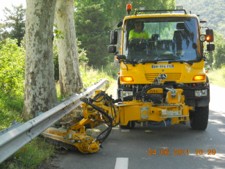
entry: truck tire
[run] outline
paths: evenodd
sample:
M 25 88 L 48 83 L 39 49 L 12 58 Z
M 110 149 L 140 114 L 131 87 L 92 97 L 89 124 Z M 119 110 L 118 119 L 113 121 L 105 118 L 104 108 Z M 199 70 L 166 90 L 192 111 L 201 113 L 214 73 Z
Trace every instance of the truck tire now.
M 117 79 L 117 99 L 121 99 L 121 89 L 119 88 L 121 88 L 119 76 Z
M 123 129 L 133 129 L 135 126 L 135 122 L 133 121 L 129 121 L 127 125 L 123 126 L 125 125 L 120 125 L 120 128 Z
M 207 128 L 208 122 L 209 108 L 208 106 L 206 107 L 197 107 L 196 106 L 195 111 L 191 112 L 190 115 L 190 124 L 192 129 L 197 130 L 205 130 Z

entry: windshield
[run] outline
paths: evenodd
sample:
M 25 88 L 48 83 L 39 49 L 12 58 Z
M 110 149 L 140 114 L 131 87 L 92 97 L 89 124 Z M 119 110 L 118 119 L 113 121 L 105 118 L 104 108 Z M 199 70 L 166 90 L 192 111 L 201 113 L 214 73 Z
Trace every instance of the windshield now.
M 200 50 L 199 43 L 197 19 L 195 18 L 153 18 L 151 19 L 133 19 L 127 20 L 126 29 L 124 36 L 125 41 L 124 42 L 124 53 L 126 56 L 128 61 L 137 62 L 145 62 L 168 61 L 183 61 L 187 62 L 199 60 L 200 56 Z

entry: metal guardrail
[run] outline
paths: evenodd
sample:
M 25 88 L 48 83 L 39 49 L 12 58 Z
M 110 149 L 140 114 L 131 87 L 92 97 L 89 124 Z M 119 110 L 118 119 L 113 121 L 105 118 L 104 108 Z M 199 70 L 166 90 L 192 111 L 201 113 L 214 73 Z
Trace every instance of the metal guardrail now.
M 104 79 L 102 80 L 96 84 L 90 87 L 84 92 L 80 94 L 77 94 L 73 96 L 69 99 L 61 103 L 55 107 L 40 115 L 22 124 L 17 127 L 10 129 L 2 134 L 1 136 L 0 134 L 0 163 L 4 161 L 5 160 L 22 147 L 45 130 L 64 116 L 69 113 L 74 109 L 78 107 L 81 103 L 80 98 L 84 97 L 88 97 L 92 95 L 94 91 L 100 88 L 105 84 L 106 84 L 107 80 Z

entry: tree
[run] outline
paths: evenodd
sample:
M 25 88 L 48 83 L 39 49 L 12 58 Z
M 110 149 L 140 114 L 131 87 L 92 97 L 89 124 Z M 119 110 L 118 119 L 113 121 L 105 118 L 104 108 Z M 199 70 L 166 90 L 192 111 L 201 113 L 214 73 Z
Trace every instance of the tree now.
M 113 2 L 110 0 L 94 0 L 96 1 L 90 0 L 77 0 L 76 2 L 76 6 L 79 10 L 79 7 L 85 6 L 96 5 L 101 5 L 101 6 L 104 11 L 105 17 L 106 15 L 108 19 L 107 22 L 109 22 L 110 27 L 115 26 L 126 14 L 126 5 L 127 3 L 131 3 L 132 4 L 134 9 L 136 9 L 143 8 L 152 10 L 161 9 L 174 9 L 175 7 L 175 0 L 150 0 L 152 1 L 146 0 L 138 0 L 140 1 L 132 0 L 127 1 L 121 0 L 114 0 Z
M 176 2 L 178 3 L 176 4 L 184 6 L 184 9 L 188 10 L 186 11 L 191 11 L 192 13 L 200 15 L 200 19 L 202 19 L 208 21 L 207 23 L 207 27 L 211 28 L 222 34 L 225 38 L 224 28 L 225 30 L 225 12 L 224 14 L 225 5 L 224 0 L 218 0 L 214 1 L 210 0 L 203 0 L 199 1 L 193 0 L 180 0 Z
M 209 68 L 211 68 L 213 67 L 213 63 L 214 59 L 213 56 L 213 52 L 208 52 L 210 53 L 206 54 L 206 59 L 207 57 L 206 64 Z
M 216 58 L 214 63 L 214 67 L 217 68 L 221 68 L 224 64 L 225 66 L 225 52 L 224 54 L 225 50 L 225 45 L 224 44 L 222 45 L 218 45 L 217 48 L 215 55 L 215 59 Z
M 11 10 L 7 8 L 4 9 L 5 17 L 5 23 L 3 27 L 2 34 L 2 35 L 4 38 L 4 39 L 8 37 L 8 38 L 17 39 L 17 43 L 19 47 L 20 45 L 25 33 L 25 9 L 24 9 L 21 4 L 20 6 L 12 6 L 12 10 Z
M 98 67 L 102 65 L 106 65 L 108 60 L 107 46 L 108 44 L 108 35 L 109 29 L 108 24 L 108 20 L 101 5 L 102 4 L 98 4 L 90 3 L 89 5 L 85 5 L 85 4 L 78 6 L 77 10 L 75 13 L 75 21 L 77 29 L 77 36 L 78 38 L 81 42 L 81 48 L 84 48 L 87 52 L 87 56 L 89 60 L 88 64 L 97 68 Z
M 59 73 L 59 77 L 61 94 L 65 96 L 80 91 L 82 87 L 82 81 L 80 76 L 79 67 L 78 54 L 78 50 L 76 42 L 75 26 L 74 19 L 74 0 L 58 0 L 56 4 L 56 10 L 55 17 L 56 27 L 58 31 L 59 33 L 60 31 L 60 37 L 56 38 L 56 41 L 58 49 Z
M 207 60 L 209 63 L 213 62 L 212 64 L 214 68 L 221 68 L 224 64 L 225 66 L 225 44 L 223 35 L 215 32 L 215 43 L 214 41 L 215 45 L 215 51 L 208 56 Z M 213 54 L 213 58 L 212 56 Z
M 55 104 L 56 100 L 56 95 L 54 77 L 53 54 L 52 50 L 53 42 L 52 38 L 53 36 L 54 10 L 55 11 L 56 0 L 27 0 L 26 23 L 26 45 L 25 82 L 25 87 L 24 118 L 27 119 L 33 116 L 38 112 L 42 112 L 46 111 L 51 108 Z
M 142 8 L 148 10 L 167 9 L 174 9 L 175 7 L 175 0 L 150 0 L 152 1 L 146 0 L 138 0 L 140 1 L 133 0 L 127 1 L 115 0 L 113 1 L 114 5 L 112 5 L 112 1 L 108 0 L 104 0 L 103 7 L 109 18 L 110 23 L 111 21 L 110 27 L 116 26 L 118 22 L 127 14 L 126 9 L 126 4 L 131 3 L 133 7 L 133 10 Z

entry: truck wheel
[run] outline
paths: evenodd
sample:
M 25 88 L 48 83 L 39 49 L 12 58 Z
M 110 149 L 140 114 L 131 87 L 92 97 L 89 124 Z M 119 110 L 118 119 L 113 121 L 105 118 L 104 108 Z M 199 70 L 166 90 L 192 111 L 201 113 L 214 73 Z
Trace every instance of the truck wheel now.
M 119 77 L 117 79 L 117 99 L 121 99 L 121 92 L 120 88 L 121 88 Z
M 125 125 L 120 125 L 120 128 L 123 129 L 133 129 L 135 126 L 135 122 L 133 121 L 129 121 L 127 125 L 123 126 Z
M 121 99 L 121 92 L 118 88 L 117 91 L 117 99 Z
M 190 113 L 190 124 L 192 129 L 197 130 L 205 130 L 207 128 L 208 120 L 209 111 L 209 107 L 208 106 L 206 107 L 195 107 L 195 111 L 191 112 Z

